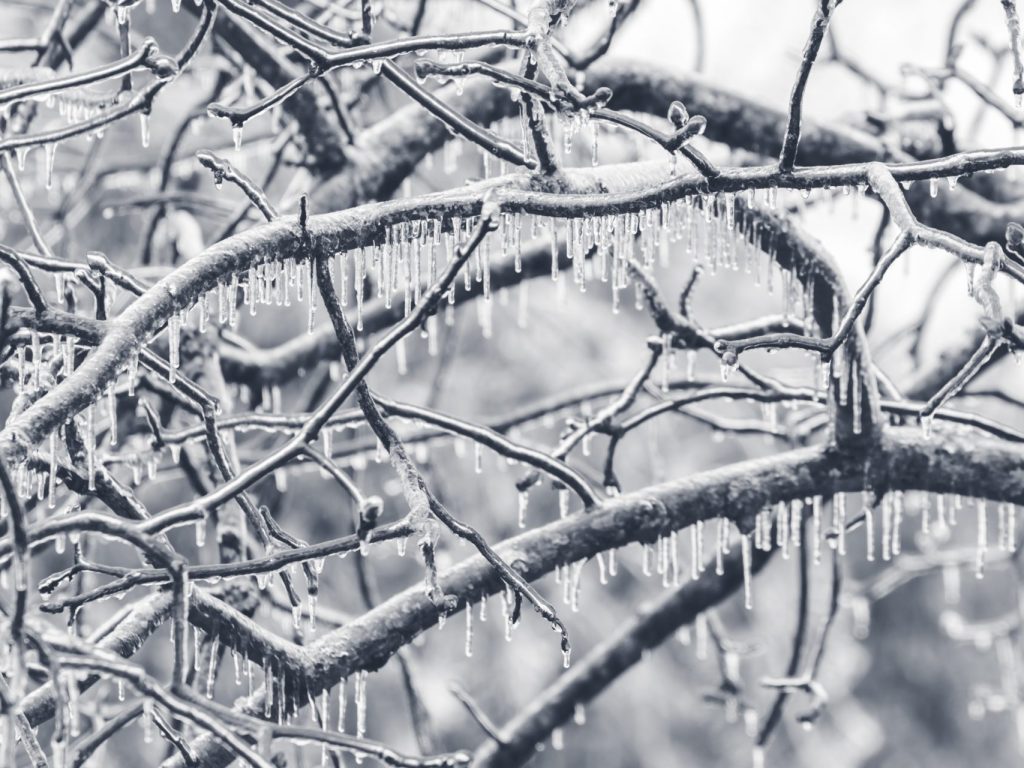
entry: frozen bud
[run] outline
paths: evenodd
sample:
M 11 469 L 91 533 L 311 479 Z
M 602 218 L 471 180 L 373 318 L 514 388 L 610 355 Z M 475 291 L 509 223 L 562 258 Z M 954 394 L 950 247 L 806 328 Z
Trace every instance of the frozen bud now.
M 381 513 L 383 506 L 383 502 L 380 496 L 373 495 L 365 498 L 360 508 L 359 515 L 363 526 L 368 529 L 374 527 Z
M 157 55 L 148 60 L 148 65 L 154 76 L 159 80 L 165 81 L 175 77 L 178 73 L 178 66 L 174 59 L 165 55 Z
M 496 227 L 501 214 L 501 208 L 493 189 L 488 190 L 483 199 L 480 217 L 482 221 L 488 221 L 492 229 Z
M 732 345 L 721 342 L 717 342 L 715 346 L 716 351 L 720 354 L 722 364 L 730 366 L 736 366 L 738 363 L 738 355 L 736 349 Z
M 613 92 L 610 88 L 604 87 L 600 87 L 591 95 L 587 97 L 581 102 L 580 106 L 586 109 L 599 109 L 605 107 L 612 97 Z
M 147 36 L 143 41 L 140 47 L 140 51 L 143 55 L 143 61 L 149 65 L 159 54 L 159 47 L 155 39 L 152 37 Z
M 696 136 L 702 135 L 705 131 L 707 122 L 705 116 L 697 115 L 687 120 L 685 124 L 676 131 L 673 137 L 677 146 L 681 146 L 691 139 Z
M 1020 248 L 1024 242 L 1024 226 L 1014 222 L 1010 222 L 1006 228 L 1006 243 L 1009 248 Z
M 680 129 L 689 121 L 690 117 L 687 109 L 683 103 L 679 101 L 673 101 L 670 106 L 668 112 L 668 118 L 676 129 Z

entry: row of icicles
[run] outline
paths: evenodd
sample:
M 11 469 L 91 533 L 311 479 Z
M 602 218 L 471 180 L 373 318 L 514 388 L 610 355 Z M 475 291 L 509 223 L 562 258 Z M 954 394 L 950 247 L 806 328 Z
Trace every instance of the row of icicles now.
M 904 493 L 895 492 L 884 495 L 874 511 L 869 503 L 861 508 L 862 521 L 854 521 L 847 511 L 847 495 L 837 494 L 831 499 L 831 521 L 825 521 L 825 502 L 821 496 L 768 506 L 756 516 L 754 532 L 739 536 L 744 570 L 744 600 L 747 607 L 752 607 L 750 560 L 753 548 L 769 550 L 777 546 L 783 558 L 788 558 L 795 547 L 812 546 L 814 563 L 820 562 L 823 541 L 840 556 L 846 554 L 847 527 L 864 527 L 866 559 L 875 560 L 877 545 L 885 562 L 900 555 L 904 520 Z M 322 691 L 318 702 L 290 700 L 287 674 L 268 657 L 263 666 L 263 686 L 274 693 L 264 698 L 263 717 L 282 723 L 293 723 L 301 707 L 309 703 L 314 724 L 336 723 L 338 732 L 346 732 L 346 684 L 343 679 L 338 686 L 336 721 L 328 716 L 332 692 Z M 714 558 L 706 565 L 704 521 L 689 527 L 691 580 L 701 578 L 707 567 L 722 575 L 724 557 L 736 543 L 729 520 L 719 519 L 710 523 L 714 528 Z M 683 581 L 678 550 L 679 533 L 674 531 L 652 543 L 641 545 L 643 575 L 658 574 L 665 588 L 679 586 Z M 921 534 L 942 537 L 957 525 L 967 503 L 961 496 L 934 495 L 934 503 L 923 493 L 923 504 L 917 511 Z M 193 669 L 200 674 L 207 697 L 213 696 L 220 637 L 215 633 L 209 637 L 210 652 L 203 655 L 201 630 L 194 628 Z M 582 575 L 586 560 L 556 567 L 555 581 L 562 584 L 564 601 L 575 612 L 579 607 Z M 996 546 L 1012 553 L 1016 545 L 1016 506 L 996 502 Z M 985 554 L 990 544 L 988 500 L 974 499 L 977 534 L 976 576 L 984 574 Z M 354 675 L 355 735 L 360 738 L 366 735 L 366 672 Z M 254 692 L 254 663 L 231 648 L 235 685 L 247 683 L 249 696 Z M 476 612 L 472 603 L 465 605 L 465 655 L 473 656 L 474 612 L 480 621 L 487 621 L 487 599 L 482 599 Z M 75 678 L 69 674 L 63 682 L 69 687 L 67 721 L 71 735 L 78 735 L 78 695 L 70 693 Z M 596 556 L 601 585 L 617 572 L 614 549 Z M 514 600 L 507 589 L 501 593 L 506 639 L 512 639 Z M 702 615 L 695 623 L 698 656 L 707 654 L 707 626 Z M 147 742 L 152 739 L 152 702 L 147 701 L 142 723 Z M 560 730 L 552 734 L 552 747 L 560 750 L 563 737 Z M 578 707 L 574 720 L 581 725 L 586 717 Z M 689 643 L 690 630 L 682 630 L 680 638 Z M 124 699 L 124 684 L 118 684 L 118 700 Z M 880 542 L 875 544 L 875 528 L 880 527 Z M 200 669 L 204 656 L 209 662 L 206 670 Z M 310 621 L 314 621 L 315 609 L 310 608 Z M 806 529 L 809 542 L 802 537 Z M 745 721 L 751 713 L 743 712 Z
M 804 285 L 774 261 L 772 239 L 766 253 L 755 245 L 762 242 L 754 225 L 737 226 L 732 196 L 717 199 L 684 199 L 635 214 L 558 220 L 504 213 L 497 233 L 487 237 L 463 273 L 462 284 L 467 291 L 478 283 L 479 306 L 488 306 L 491 296 L 491 251 L 497 249 L 504 267 L 521 271 L 523 229 L 533 240 L 547 235 L 552 244 L 552 277 L 558 279 L 557 244 L 560 234 L 566 242 L 575 280 L 583 291 L 589 279 L 610 280 L 617 300 L 617 287 L 628 285 L 625 264 L 636 257 L 646 266 L 669 263 L 668 243 L 686 241 L 686 251 L 703 254 L 706 268 L 713 274 L 718 268 L 747 269 L 773 293 L 776 273 L 781 275 L 784 316 L 801 317 L 806 324 L 812 324 L 813 280 Z M 438 220 L 397 224 L 387 228 L 380 244 L 337 254 L 332 264 L 343 305 L 356 304 L 357 326 L 361 328 L 367 281 L 372 277 L 377 297 L 389 308 L 400 293 L 406 315 L 419 302 L 424 285 L 438 276 L 440 250 L 450 262 L 457 240 L 468 236 L 477 222 L 470 218 L 443 223 Z M 198 331 L 204 332 L 212 318 L 212 300 L 216 296 L 218 322 L 237 328 L 241 303 L 254 315 L 259 305 L 289 306 L 292 301 L 307 301 L 310 332 L 315 328 L 316 290 L 309 261 L 286 260 L 252 265 L 243 281 L 235 274 L 202 297 L 197 305 L 172 314 L 167 323 L 171 382 L 180 366 L 180 332 L 193 318 Z M 44 345 L 39 334 L 32 332 L 30 343 L 16 347 L 17 391 L 40 388 L 48 351 L 51 361 L 63 360 L 62 372 L 66 377 L 74 370 L 75 338 L 53 334 L 51 343 Z M 839 403 L 853 400 L 855 430 L 859 425 L 860 387 L 847 384 L 857 380 L 855 369 L 850 377 L 842 373 L 845 362 L 841 349 L 833 359 L 832 370 L 839 380 Z M 94 408 L 87 408 L 80 418 L 85 435 L 89 480 L 93 488 L 96 465 Z M 117 445 L 116 401 L 120 389 L 115 380 L 105 389 L 111 445 Z M 126 368 L 127 394 L 133 395 L 138 371 L 138 355 L 130 355 Z M 41 457 L 55 464 L 57 457 L 57 437 L 52 435 Z M 40 493 L 47 484 L 52 508 L 55 482 L 52 471 L 46 481 L 40 472 L 36 480 Z M 436 353 L 436 319 L 426 322 L 429 350 Z M 399 372 L 405 372 L 404 344 L 396 348 Z M 143 462 L 129 462 L 139 483 Z M 447 295 L 449 308 L 455 300 L 457 280 Z M 280 411 L 280 396 L 270 399 L 273 411 Z M 151 458 L 144 463 L 150 476 L 156 471 Z M 324 431 L 325 448 L 330 450 L 330 429 Z M 596 247 L 596 257 L 586 261 L 584 255 Z M 525 282 L 521 284 L 521 306 L 525 305 Z M 58 291 L 63 289 L 63 276 L 57 272 Z M 30 351 L 32 363 L 26 361 L 26 351 Z M 672 356 L 667 355 L 665 375 Z
M 491 334 L 492 262 L 497 257 L 503 269 L 522 270 L 523 234 L 534 240 L 547 239 L 551 245 L 551 275 L 559 284 L 558 242 L 565 241 L 575 283 L 585 292 L 588 282 L 596 280 L 611 283 L 614 311 L 618 309 L 620 291 L 630 285 L 626 265 L 632 258 L 649 267 L 658 262 L 669 264 L 669 243 L 684 242 L 688 253 L 697 253 L 712 274 L 720 268 L 744 269 L 774 292 L 777 275 L 781 277 L 784 315 L 809 319 L 812 295 L 774 260 L 772 246 L 766 253 L 758 248 L 763 239 L 752 225 L 737 226 L 730 203 L 688 198 L 638 213 L 560 220 L 504 213 L 498 231 L 486 238 L 447 295 L 449 309 L 454 303 L 459 284 L 483 298 L 476 303 L 484 336 Z M 399 296 L 406 314 L 418 303 L 425 288 L 453 256 L 455 247 L 477 224 L 473 218 L 402 223 L 387 228 L 379 244 L 340 253 L 332 261 L 342 306 L 355 305 L 356 328 L 362 328 L 365 301 L 370 291 L 388 308 Z M 293 301 L 308 303 L 308 330 L 315 329 L 316 289 L 309 261 L 286 260 L 253 264 L 242 278 L 234 273 L 192 306 L 170 315 L 167 324 L 169 379 L 173 382 L 181 364 L 180 343 L 182 329 L 193 325 L 201 333 L 214 321 L 237 328 L 243 308 L 254 315 L 260 305 L 290 306 Z M 54 334 L 50 343 L 43 343 L 40 334 L 32 333 L 29 343 L 16 347 L 17 391 L 39 388 L 48 362 L 62 359 L 61 374 L 69 376 L 75 367 L 75 337 Z M 139 365 L 137 354 L 130 356 L 125 368 L 128 395 L 133 394 Z M 425 324 L 429 352 L 437 351 L 437 320 L 433 317 Z M 115 382 L 105 389 L 108 408 L 112 414 L 118 394 L 126 389 Z M 522 324 L 526 319 L 527 280 L 519 284 L 519 314 Z M 400 342 L 396 349 L 399 372 L 405 372 L 405 347 Z M 87 435 L 93 431 L 92 409 L 85 410 L 83 427 Z M 110 419 L 111 443 L 117 445 L 116 419 Z M 64 276 L 56 273 L 57 291 L 63 291 Z M 108 285 L 108 308 L 113 305 L 113 285 Z M 584 258 L 592 247 L 597 251 L 593 259 Z M 90 450 L 90 467 L 95 463 L 94 450 Z M 450 309 L 444 314 L 448 323 L 453 319 Z M 52 459 L 51 445 L 42 452 Z

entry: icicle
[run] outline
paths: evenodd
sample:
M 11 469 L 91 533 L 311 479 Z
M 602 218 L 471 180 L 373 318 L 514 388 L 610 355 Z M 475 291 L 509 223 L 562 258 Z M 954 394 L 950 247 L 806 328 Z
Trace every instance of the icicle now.
M 558 493 L 558 498 L 560 515 L 561 519 L 567 517 L 569 513 L 570 499 L 570 491 L 566 488 L 559 488 Z
M 727 382 L 732 374 L 738 366 L 738 362 L 727 362 L 725 358 L 723 357 L 720 364 L 721 379 L 723 383 Z
M 642 554 L 641 557 L 641 564 L 642 574 L 649 577 L 651 574 L 651 545 L 647 543 L 641 543 Z
M 676 531 L 671 531 L 668 540 L 668 545 L 670 580 L 671 585 L 678 586 L 680 582 L 680 566 L 678 548 L 678 535 Z M 601 571 L 600 575 L 602 584 L 606 583 L 603 561 L 599 554 L 598 559 Z
M 354 699 L 356 707 L 356 738 L 363 738 L 366 732 L 367 698 L 366 693 L 367 671 L 358 671 L 355 676 L 354 689 Z
M 700 577 L 700 569 L 702 557 L 701 553 L 702 545 L 701 536 L 696 523 L 690 525 L 691 553 L 691 579 L 696 580 Z
M 862 410 L 861 403 L 862 387 L 861 380 L 858 375 L 858 363 L 855 361 L 850 364 L 850 383 L 848 386 L 852 388 L 850 392 L 851 408 L 851 426 L 854 434 L 860 434 L 862 431 Z
M 314 278 L 314 273 L 311 260 L 306 263 L 308 264 L 304 273 L 307 283 L 306 287 L 308 299 L 307 333 L 311 334 L 315 331 L 317 300 L 317 293 L 315 289 Z
M 27 382 L 27 370 L 25 346 L 18 346 L 16 350 L 17 389 L 19 392 L 24 389 Z
M 562 728 L 558 727 L 552 729 L 551 736 L 551 746 L 554 751 L 560 751 L 564 749 L 564 736 Z
M 776 543 L 781 549 L 781 554 L 784 560 L 789 558 L 790 536 L 789 527 L 790 519 L 788 506 L 783 502 L 779 502 L 776 507 Z
M 574 708 L 573 719 L 574 724 L 578 726 L 582 726 L 586 724 L 586 713 L 584 705 L 580 703 L 576 703 Z
M 143 148 L 148 148 L 150 143 L 150 130 L 149 115 L 146 111 L 139 112 L 140 126 L 140 132 L 141 144 Z
M 92 403 L 85 409 L 86 415 L 86 427 L 84 436 L 87 464 L 88 487 L 91 492 L 96 489 L 95 477 L 96 479 L 96 456 L 94 414 L 94 409 Z
M 518 524 L 519 528 L 526 528 L 526 518 L 529 496 L 528 490 L 522 490 L 518 492 Z
M 107 403 L 108 409 L 109 431 L 110 435 L 109 440 L 111 446 L 117 446 L 118 441 L 117 404 L 115 386 L 115 382 L 113 381 L 107 386 Z
M 232 136 L 234 147 L 236 151 L 241 151 L 243 134 L 243 125 L 239 124 L 232 124 Z
M 213 634 L 210 650 L 210 656 L 206 679 L 206 697 L 212 700 L 214 686 L 216 679 L 219 657 L 219 634 Z
M 127 377 L 128 395 L 134 397 L 138 378 L 139 354 L 138 350 L 133 350 L 129 355 L 127 367 Z M 73 339 L 68 338 L 65 347 L 69 352 L 71 361 L 69 366 L 67 359 L 65 361 L 65 374 L 70 373 L 68 369 L 73 367 Z
M 985 499 L 978 499 L 976 503 L 977 515 L 977 547 L 975 576 L 979 579 L 983 578 L 988 545 L 987 524 L 987 505 Z
M 874 500 L 868 497 L 863 504 L 863 512 L 865 529 L 866 545 L 866 558 L 868 562 L 873 562 L 875 558 L 874 551 L 875 547 L 874 538 L 874 517 L 873 508 Z
M 32 385 L 33 389 L 39 389 L 41 385 L 41 378 L 43 370 L 42 351 L 41 336 L 34 330 L 31 334 L 31 340 L 33 367 L 32 372 Z
M 44 145 L 45 166 L 46 174 L 45 188 L 49 191 L 52 187 L 53 171 L 55 162 L 56 142 L 49 142 Z
M 727 545 L 728 531 L 727 526 L 728 524 L 725 518 L 719 518 L 715 546 L 715 571 L 716 575 L 720 576 L 724 574 L 724 565 L 723 558 Z
M 204 292 L 198 303 L 199 303 L 199 307 L 198 328 L 199 332 L 205 334 L 208 322 L 210 309 L 209 304 L 209 294 Z
M 569 584 L 570 598 L 570 610 L 575 613 L 579 611 L 579 600 L 581 585 L 581 579 L 583 568 L 585 561 L 581 560 L 573 564 L 571 578 L 567 580 Z
M 153 700 L 146 697 L 143 701 L 142 726 L 143 730 L 143 741 L 147 744 L 151 743 L 153 739 L 154 717 L 154 705 Z
M 49 460 L 48 483 L 47 496 L 49 509 L 54 509 L 56 505 L 55 499 L 56 493 L 57 452 L 57 430 L 55 429 L 49 434 Z
M 347 695 L 347 680 L 343 677 L 338 684 L 338 708 L 337 731 L 344 734 L 346 729 Z
M 504 635 L 506 642 L 511 642 L 512 631 L 514 627 L 512 611 L 512 600 L 509 596 L 509 590 L 504 590 L 501 595 L 503 612 L 505 618 L 504 629 Z M 560 572 L 556 566 L 556 568 L 556 575 Z
M 744 603 L 747 610 L 752 609 L 752 591 L 751 587 L 752 577 L 752 548 L 751 535 L 748 534 L 741 537 L 741 550 L 743 573 L 744 595 Z
M 473 653 L 473 613 L 471 604 L 467 604 L 464 611 L 465 615 L 465 643 L 464 650 L 467 658 L 471 658 Z
M 264 687 L 265 688 L 263 718 L 268 720 L 272 717 L 273 713 L 274 686 L 273 671 L 270 658 L 269 657 L 264 660 Z
M 195 539 L 196 547 L 201 549 L 205 545 L 206 535 L 206 521 L 204 517 L 203 519 L 197 520 L 195 524 Z
M 790 533 L 793 546 L 798 548 L 802 546 L 803 500 L 795 499 L 790 504 Z
M 167 323 L 169 359 L 168 380 L 170 383 L 174 383 L 177 371 L 180 366 L 180 316 L 176 311 L 168 319 Z
M 892 505 L 893 509 L 891 553 L 894 557 L 900 555 L 901 551 L 901 529 L 903 513 L 903 494 L 899 490 L 893 493 Z
M 892 526 L 892 519 L 893 515 L 892 506 L 892 498 L 890 494 L 886 494 L 881 500 L 882 514 L 882 530 L 881 534 L 882 542 L 882 560 L 888 562 L 891 558 Z

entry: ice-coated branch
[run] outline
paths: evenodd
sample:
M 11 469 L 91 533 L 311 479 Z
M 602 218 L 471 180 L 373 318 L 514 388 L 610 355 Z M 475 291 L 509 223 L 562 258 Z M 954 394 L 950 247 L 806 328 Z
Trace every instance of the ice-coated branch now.
M 792 170 L 796 160 L 800 137 L 804 92 L 812 69 L 825 36 L 833 12 L 841 0 L 816 0 L 816 6 L 809 36 L 802 54 L 797 76 L 792 89 L 789 102 L 789 111 L 785 133 L 779 159 L 779 168 L 784 172 Z
M 1019 102 L 1024 97 L 1024 52 L 1022 52 L 1022 33 L 1020 19 L 1018 13 L 1016 0 L 1000 0 L 1006 19 L 1006 24 L 1009 37 L 1009 49 L 1012 57 L 1014 72 L 1013 92 Z
M 177 68 L 169 57 L 161 56 L 155 40 L 148 38 L 133 53 L 121 60 L 108 65 L 66 76 L 40 80 L 15 87 L 0 90 L 0 105 L 36 99 L 41 96 L 84 86 L 128 73 L 140 67 L 148 69 L 159 79 L 167 79 L 177 74 Z
M 730 595 L 743 587 L 744 581 L 758 572 L 769 560 L 770 554 L 760 550 L 752 554 L 750 563 L 744 565 L 742 553 L 734 552 L 726 556 L 723 573 L 714 579 L 687 583 L 639 610 L 635 617 L 591 651 L 568 672 L 562 675 L 507 724 L 476 750 L 472 765 L 482 768 L 511 768 L 527 763 L 535 751 L 535 745 L 547 739 L 553 730 L 573 717 L 577 707 L 585 705 L 642 659 L 644 652 L 659 646 L 681 627 L 691 623 L 704 611 L 717 605 Z
M 1024 282 L 1024 216 L 1009 175 L 979 174 L 1024 164 L 1017 145 L 963 150 L 943 103 L 945 83 L 957 76 L 993 109 L 1000 103 L 974 80 L 951 51 L 944 70 L 922 70 L 926 96 L 903 109 L 868 117 L 868 131 L 803 119 L 805 90 L 838 0 L 820 0 L 785 114 L 694 78 L 607 58 L 610 43 L 638 3 L 617 4 L 597 40 L 575 56 L 574 20 L 564 41 L 555 28 L 574 12 L 573 0 L 534 0 L 526 12 L 481 0 L 513 23 L 499 29 L 429 35 L 427 0 L 402 18 L 365 0 L 347 8 L 275 0 L 201 2 L 198 25 L 176 59 L 159 56 L 154 42 L 135 46 L 128 2 L 116 2 L 112 65 L 70 67 L 74 50 L 104 10 L 63 32 L 72 3 L 61 0 L 36 41 L 9 41 L 5 48 L 36 54 L 36 67 L 3 76 L 10 119 L 0 140 L 4 173 L 33 253 L 0 246 L 0 380 L 17 394 L 0 435 L 0 479 L 8 515 L 0 515 L 0 565 L 14 577 L 3 611 L 12 651 L 0 705 L 34 762 L 78 763 L 138 718 L 167 741 L 168 765 L 206 768 L 240 760 L 268 767 L 280 742 L 315 743 L 337 765 L 339 751 L 396 766 L 514 765 L 672 631 L 745 588 L 776 539 L 787 552 L 812 527 L 841 552 L 847 532 L 873 532 L 882 515 L 884 546 L 897 546 L 891 498 L 904 490 L 990 499 L 998 504 L 1001 547 L 1023 501 L 1024 433 L 989 416 L 946 407 L 963 385 L 1007 351 L 1024 346 L 1024 333 L 995 289 L 999 281 Z M 701 578 L 665 594 L 500 728 L 462 697 L 490 740 L 473 755 L 435 750 L 407 660 L 401 656 L 427 629 L 501 592 L 510 628 L 524 601 L 561 634 L 568 667 L 567 625 L 536 581 L 554 571 L 602 568 L 619 548 L 639 542 L 647 552 L 689 528 L 699 574 L 702 524 L 717 519 L 726 538 L 734 525 L 742 549 L 716 562 L 719 578 Z M 439 347 L 438 321 L 472 302 L 489 318 L 493 293 L 545 276 L 586 288 L 601 281 L 617 308 L 634 289 L 660 335 L 637 343 L 642 357 L 628 381 L 587 382 L 490 419 L 455 416 L 438 406 L 445 377 L 428 382 L 425 406 L 380 395 L 382 364 L 393 354 L 404 372 L 407 338 L 421 330 L 432 353 Z M 61 187 L 100 188 L 99 198 L 125 220 L 151 206 L 142 270 L 115 243 L 81 254 L 76 227 L 93 219 L 87 194 L 75 192 L 51 209 L 11 159 L 44 144 L 50 167 L 57 142 L 101 132 L 137 112 L 148 142 L 148 114 L 171 81 L 190 82 L 206 63 L 205 40 L 218 72 L 193 114 L 226 118 L 235 129 L 237 161 L 203 150 L 196 155 L 217 183 L 237 184 L 248 202 L 224 207 L 197 187 L 192 158 L 177 160 L 192 116 L 174 120 L 159 165 L 158 194 L 148 194 L 147 161 L 110 165 L 107 151 L 91 150 Z M 888 269 L 914 244 L 955 254 L 968 269 L 981 320 L 971 345 L 913 379 L 906 393 L 874 364 L 864 325 Z M 442 437 L 466 438 L 530 473 L 518 482 L 520 501 L 540 474 L 555 484 L 559 518 L 497 544 L 490 539 L 494 503 L 461 511 L 447 472 L 421 458 Z M 621 486 L 614 459 L 645 425 L 680 416 L 721 433 L 770 438 L 766 457 L 675 477 L 638 491 Z M 870 187 L 899 231 L 852 296 L 829 252 L 800 226 L 802 203 L 779 210 L 779 191 L 803 192 L 811 205 Z M 765 682 L 779 691 L 760 746 L 782 716 L 782 702 L 801 691 L 813 698 L 809 723 L 827 700 L 818 678 L 830 626 L 839 610 L 840 570 L 834 554 L 829 616 L 812 638 L 807 606 L 809 549 L 801 551 L 801 610 L 786 676 Z M 365 739 L 365 675 L 398 657 L 423 757 Z M 785 288 L 784 306 L 717 328 L 701 322 L 697 274 L 754 271 L 756 282 Z M 330 608 L 320 635 L 305 634 L 314 621 L 323 559 L 354 553 L 365 612 L 358 617 Z M 550 139 L 593 120 L 655 159 L 574 167 L 574 155 Z M 421 582 L 381 600 L 364 556 L 413 537 L 423 557 Z M 259 349 L 246 335 L 258 304 L 308 302 L 308 330 L 275 348 Z M 309 510 L 286 485 L 311 473 L 341 496 L 335 528 L 309 543 L 293 535 Z M 746 350 L 796 348 L 814 353 L 823 364 L 813 385 L 784 383 L 739 358 Z M 747 380 L 733 385 L 669 373 L 672 350 L 712 352 Z M 142 698 L 121 709 L 87 699 L 90 735 L 71 744 L 78 698 L 100 680 L 120 679 Z M 234 708 L 209 699 L 228 653 L 265 670 Z M 379 443 L 409 513 L 391 518 L 359 467 Z M 360 710 L 355 737 L 329 728 L 331 692 L 354 676 Z M 131 656 L 166 622 L 174 642 L 162 681 Z M 484 180 L 473 169 L 437 192 L 432 152 L 459 171 L 462 144 L 484 155 Z M 51 97 L 87 108 L 31 133 L 34 101 Z M 712 621 L 723 685 L 711 700 L 736 702 L 740 676 L 727 669 L 724 625 Z M 287 124 L 241 151 L 241 125 L 275 108 Z M 39 601 L 24 576 L 71 537 L 74 555 L 38 581 Z M 100 601 L 132 592 L 134 602 L 94 632 L 84 631 Z M 674 297 L 671 253 L 685 236 L 691 277 Z M 188 484 L 168 505 L 135 488 L 151 480 Z M 434 548 L 441 533 L 473 545 L 454 567 Z M 142 565 L 109 564 L 100 540 L 126 544 Z M 946 424 L 941 442 L 901 426 L 917 415 Z M 108 78 L 120 78 L 118 96 L 97 96 L 79 89 Z M 925 117 L 920 142 L 900 141 L 908 119 Z M 177 528 L 196 525 L 196 549 L 179 549 Z M 844 517 L 844 493 L 863 494 L 862 513 Z M 56 715 L 50 749 L 30 732 Z M 310 705 L 314 728 L 281 721 Z M 976 563 L 985 564 L 986 520 L 982 505 Z M 291 608 L 295 633 L 265 624 Z M 448 367 L 455 330 L 442 339 L 438 368 Z M 821 505 L 834 495 L 832 527 L 821 533 Z M 1019 82 L 1019 24 L 1007 9 Z M 557 438 L 523 437 L 565 419 Z M 387 82 L 413 102 L 392 110 Z M 586 462 L 592 437 L 607 451 L 602 460 Z M 764 416 L 722 414 L 753 402 Z M 266 429 L 263 439 L 234 442 L 247 429 Z M 490 174 L 489 155 L 514 167 Z M 566 500 L 575 492 L 584 509 L 572 515 Z M 412 78 L 471 79 L 450 86 Z M 207 526 L 216 523 L 216 545 L 206 546 Z
M 269 222 L 277 217 L 278 213 L 265 194 L 248 175 L 240 171 L 229 161 L 209 151 L 204 150 L 195 154 L 201 165 L 211 171 L 214 177 L 215 183 L 218 187 L 226 180 L 238 186 L 265 218 Z
M 393 84 L 415 100 L 429 112 L 465 138 L 499 158 L 518 166 L 534 167 L 533 161 L 525 156 L 517 149 L 485 128 L 476 125 L 450 108 L 428 91 L 420 86 L 399 67 L 390 61 L 385 61 L 382 67 L 382 72 Z
M 943 403 L 958 392 L 988 361 L 1000 345 L 1005 343 L 1018 347 L 1021 334 L 1013 318 L 1005 314 L 998 295 L 992 286 L 992 281 L 1008 262 L 999 243 L 990 242 L 983 248 L 968 243 L 955 236 L 921 225 L 911 211 L 899 187 L 883 165 L 874 165 L 869 172 L 872 186 L 883 202 L 901 233 L 895 246 L 901 251 L 913 244 L 922 244 L 947 251 L 969 264 L 979 263 L 972 289 L 976 300 L 983 310 L 981 321 L 985 334 L 983 341 L 958 372 L 930 398 L 919 416 L 925 424 Z M 887 255 L 878 266 L 894 258 Z
M 753 529 L 755 515 L 768 503 L 864 489 L 912 490 L 985 496 L 1019 504 L 1024 500 L 1024 479 L 1012 469 L 1021 461 L 1022 449 L 998 442 L 951 436 L 941 446 L 922 440 L 918 430 L 894 430 L 886 432 L 867 455 L 824 448 L 800 449 L 725 467 L 621 496 L 584 515 L 574 515 L 528 531 L 495 547 L 496 552 L 515 566 L 524 579 L 533 581 L 562 564 L 576 562 L 635 541 L 653 543 L 659 536 L 702 520 L 725 517 L 735 522 L 745 534 Z M 395 652 L 437 621 L 437 609 L 418 585 L 387 600 L 378 607 L 308 646 L 309 685 L 329 687 L 359 670 L 375 670 L 384 664 Z M 474 557 L 439 575 L 438 586 L 457 601 L 456 610 L 502 589 L 501 579 L 483 557 Z M 203 768 L 225 765 L 232 755 L 205 738 L 198 750 Z M 245 706 L 252 711 L 262 710 L 262 694 L 255 695 Z

